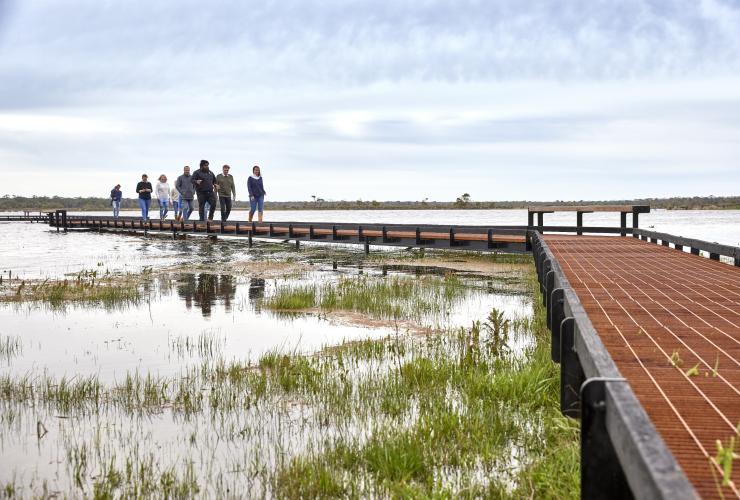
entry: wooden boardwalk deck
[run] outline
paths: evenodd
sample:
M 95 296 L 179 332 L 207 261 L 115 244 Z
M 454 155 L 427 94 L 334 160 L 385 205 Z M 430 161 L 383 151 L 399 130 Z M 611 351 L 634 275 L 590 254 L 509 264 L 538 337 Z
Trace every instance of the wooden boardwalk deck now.
M 579 298 L 601 340 L 699 495 L 709 498 L 718 496 L 722 473 L 716 461 L 718 439 L 725 443 L 736 434 L 740 418 L 740 268 L 632 238 L 546 235 L 545 240 Z M 721 490 L 727 498 L 740 497 L 737 486 L 740 467 L 736 462 L 735 481 Z

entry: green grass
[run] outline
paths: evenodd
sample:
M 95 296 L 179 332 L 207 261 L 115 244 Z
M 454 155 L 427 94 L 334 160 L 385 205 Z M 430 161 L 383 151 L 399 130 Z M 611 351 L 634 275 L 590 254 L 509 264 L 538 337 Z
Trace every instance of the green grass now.
M 99 275 L 97 271 L 83 271 L 67 279 L 50 281 L 30 282 L 23 281 L 13 286 L 7 285 L 1 290 L 0 301 L 11 302 L 33 302 L 44 303 L 54 308 L 60 308 L 69 303 L 78 303 L 86 305 L 98 305 L 108 308 L 118 307 L 137 303 L 141 300 L 142 294 L 139 286 L 142 281 L 150 277 L 150 272 L 145 272 L 140 275 L 112 276 L 107 274 Z
M 349 311 L 362 313 L 379 319 L 413 319 L 418 320 L 430 316 L 439 315 L 449 310 L 467 294 L 465 287 L 454 274 L 450 273 L 443 277 L 425 276 L 419 277 L 395 276 L 386 278 L 363 276 L 348 278 L 341 278 L 337 283 L 311 284 L 279 287 L 272 296 L 265 301 L 265 307 L 280 311 L 291 311 L 317 308 L 323 311 Z

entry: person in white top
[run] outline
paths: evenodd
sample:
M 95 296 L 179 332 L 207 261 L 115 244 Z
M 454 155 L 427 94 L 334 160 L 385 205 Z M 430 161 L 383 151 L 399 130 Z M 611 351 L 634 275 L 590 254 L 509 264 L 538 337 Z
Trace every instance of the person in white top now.
M 163 174 L 159 176 L 158 182 L 156 186 L 155 191 L 159 204 L 160 219 L 165 220 L 168 213 L 170 196 L 170 188 L 168 184 L 166 175 Z
M 176 188 L 172 188 L 171 193 L 171 201 L 174 213 L 174 217 L 176 221 L 180 220 L 182 212 L 182 208 L 180 202 L 180 194 Z

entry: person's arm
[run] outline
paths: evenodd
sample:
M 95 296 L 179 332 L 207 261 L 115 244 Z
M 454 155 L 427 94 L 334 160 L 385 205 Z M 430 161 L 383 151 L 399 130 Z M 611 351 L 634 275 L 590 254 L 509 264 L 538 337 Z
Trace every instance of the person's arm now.
M 176 179 L 175 186 L 176 190 L 179 192 L 181 188 L 182 184 L 182 179 L 183 178 L 179 177 Z
M 248 192 L 250 200 L 253 198 L 254 198 L 254 194 L 253 181 L 252 177 L 249 177 L 248 180 Z
M 231 177 L 231 185 L 232 199 L 235 200 L 236 198 L 236 194 L 235 185 L 236 185 L 235 181 L 233 177 Z

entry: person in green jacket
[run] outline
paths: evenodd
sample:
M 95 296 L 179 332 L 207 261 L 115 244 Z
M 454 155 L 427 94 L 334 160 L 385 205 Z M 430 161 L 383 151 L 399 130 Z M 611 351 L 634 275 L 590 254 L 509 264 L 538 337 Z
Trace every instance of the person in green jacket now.
M 232 207 L 232 203 L 236 196 L 235 187 L 235 182 L 233 176 L 229 173 L 230 169 L 230 165 L 223 165 L 222 169 L 222 173 L 217 176 L 216 183 L 218 186 L 218 192 L 220 204 L 221 216 L 221 221 L 226 221 L 230 214 Z

